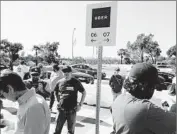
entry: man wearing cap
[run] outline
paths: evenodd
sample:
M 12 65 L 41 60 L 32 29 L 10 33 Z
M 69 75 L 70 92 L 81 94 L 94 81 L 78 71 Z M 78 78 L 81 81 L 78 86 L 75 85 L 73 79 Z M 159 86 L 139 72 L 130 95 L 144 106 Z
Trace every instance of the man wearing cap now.
M 113 123 L 115 129 L 115 133 L 118 134 L 175 134 L 176 130 L 176 113 L 169 112 L 157 106 L 149 101 L 153 95 L 155 89 L 160 88 L 161 88 L 160 83 L 164 81 L 159 77 L 158 76 L 158 72 L 156 68 L 151 64 L 145 63 L 139 63 L 134 65 L 130 71 L 129 76 L 125 80 L 123 85 L 126 91 L 127 92 L 120 95 L 119 95 L 113 103 L 112 107 Z
M 40 78 L 40 73 L 39 75 L 38 70 L 32 70 L 32 72 L 30 72 L 31 76 L 31 78 L 27 80 L 24 80 L 24 82 L 28 89 L 30 89 L 34 88 L 37 94 L 39 94 L 45 98 L 46 99 L 48 97 L 50 97 L 50 91 L 49 93 L 50 87 L 50 86 L 48 82 L 41 79 Z
M 49 134 L 50 122 L 50 111 L 48 106 L 44 98 L 39 95 L 37 95 L 33 89 L 29 90 L 30 89 L 27 89 L 20 76 L 13 72 L 10 71 L 2 73 L 2 74 L 0 78 L 0 94 L 2 94 L 5 98 L 14 102 L 18 101 L 19 107 L 17 114 L 17 124 L 12 123 L 10 119 L 8 120 L 3 120 L 3 124 L 7 126 L 13 126 L 12 128 L 16 129 L 15 130 L 15 134 Z
M 113 100 L 113 102 L 116 98 L 121 92 L 122 87 L 123 83 L 123 78 L 120 74 L 119 76 L 120 69 L 118 66 L 115 70 L 114 75 L 112 75 L 110 80 L 109 83 L 110 87 L 112 88 Z
M 62 129 L 65 122 L 67 119 L 68 134 L 74 134 L 76 121 L 76 112 L 80 110 L 85 98 L 86 94 L 86 92 L 80 81 L 75 78 L 72 77 L 72 71 L 71 67 L 67 66 L 62 69 L 62 70 L 64 74 L 64 78 L 60 80 L 56 86 L 55 90 L 56 92 L 56 96 L 59 103 L 58 104 L 59 115 L 58 116 L 56 128 L 54 134 L 61 134 Z M 77 95 L 78 91 L 82 94 L 81 99 L 79 103 L 77 103 Z

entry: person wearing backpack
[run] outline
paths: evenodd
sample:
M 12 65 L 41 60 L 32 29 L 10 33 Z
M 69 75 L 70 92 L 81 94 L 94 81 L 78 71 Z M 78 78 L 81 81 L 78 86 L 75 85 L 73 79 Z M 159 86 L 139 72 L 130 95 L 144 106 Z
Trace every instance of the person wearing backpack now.
M 115 70 L 114 74 L 111 76 L 109 83 L 110 87 L 112 88 L 113 100 L 113 102 L 116 98 L 121 92 L 121 91 L 123 84 L 123 77 L 119 74 L 120 70 L 120 69 L 118 66 Z

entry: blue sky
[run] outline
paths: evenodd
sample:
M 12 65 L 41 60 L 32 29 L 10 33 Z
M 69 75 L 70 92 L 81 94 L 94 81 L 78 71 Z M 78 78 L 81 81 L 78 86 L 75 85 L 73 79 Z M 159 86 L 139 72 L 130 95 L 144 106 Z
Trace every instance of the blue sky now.
M 99 1 L 33 1 L 1 1 L 1 39 L 7 39 L 13 42 L 19 42 L 23 44 L 25 52 L 28 53 L 30 52 L 33 45 L 43 44 L 48 41 L 50 42 L 57 41 L 61 42 L 58 50 L 62 57 L 71 57 L 72 53 L 71 44 L 72 46 L 72 36 L 73 28 L 76 28 L 75 35 L 76 40 L 76 44 L 74 47 L 74 56 L 91 57 L 93 56 L 93 47 L 85 46 L 86 14 L 86 8 L 87 4 L 99 3 Z M 117 57 L 117 50 L 121 48 L 125 48 L 128 41 L 132 42 L 136 40 L 137 35 L 143 33 L 147 34 L 151 33 L 154 34 L 154 40 L 158 41 L 159 45 L 162 50 L 162 55 L 166 55 L 168 48 L 176 44 L 176 1 L 118 1 L 117 22 L 117 41 L 116 46 L 107 46 L 103 48 L 103 57 Z M 94 51 L 94 57 L 96 54 Z

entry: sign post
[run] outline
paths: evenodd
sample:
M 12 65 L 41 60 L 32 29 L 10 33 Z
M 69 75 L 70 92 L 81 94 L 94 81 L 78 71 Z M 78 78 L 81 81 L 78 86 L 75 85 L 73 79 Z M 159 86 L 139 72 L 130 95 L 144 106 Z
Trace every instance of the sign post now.
M 114 2 L 110 2 L 94 4 L 87 5 L 87 11 L 86 30 L 86 46 L 97 46 L 98 48 L 98 63 L 97 82 L 97 86 L 96 105 L 96 134 L 99 134 L 99 130 L 100 118 L 99 119 L 100 109 L 101 91 L 102 67 L 102 58 L 103 46 L 115 46 L 116 44 L 116 36 L 117 16 L 117 3 L 116 1 Z

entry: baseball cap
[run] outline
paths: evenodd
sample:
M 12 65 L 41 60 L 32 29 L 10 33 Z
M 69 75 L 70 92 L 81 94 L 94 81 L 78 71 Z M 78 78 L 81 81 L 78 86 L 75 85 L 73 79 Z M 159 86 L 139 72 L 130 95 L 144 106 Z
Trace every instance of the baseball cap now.
M 114 69 L 116 70 L 114 71 L 120 71 L 120 68 L 118 67 Z
M 163 78 L 159 76 L 158 75 L 158 71 L 152 64 L 148 63 L 138 63 L 134 65 L 130 71 L 129 76 L 131 78 L 140 82 L 148 82 L 154 84 L 159 84 L 163 82 L 164 82 L 164 78 Z
M 40 62 L 38 65 L 39 68 L 42 68 L 43 66 L 42 62 L 41 64 Z
M 35 67 L 33 68 L 31 68 L 30 73 L 32 76 L 39 76 L 40 75 L 39 72 L 39 68 Z
M 37 72 L 31 72 L 31 75 L 34 76 L 39 76 L 39 73 Z
M 72 72 L 72 70 L 70 66 L 65 66 L 66 67 L 63 67 L 62 71 L 64 72 L 62 73 L 67 73 Z

